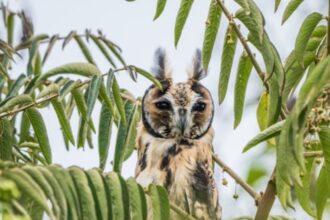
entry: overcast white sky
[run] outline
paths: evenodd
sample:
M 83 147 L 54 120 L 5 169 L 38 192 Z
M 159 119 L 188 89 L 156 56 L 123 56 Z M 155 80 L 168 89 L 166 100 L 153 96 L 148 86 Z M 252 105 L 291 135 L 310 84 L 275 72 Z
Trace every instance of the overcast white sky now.
M 194 50 L 201 47 L 209 1 L 195 1 L 177 49 L 174 48 L 174 23 L 180 1 L 168 1 L 163 15 L 156 21 L 152 20 L 154 16 L 156 1 L 143 1 L 127 2 L 123 0 L 24 0 L 8 0 L 10 6 L 14 9 L 26 9 L 33 19 L 36 34 L 41 33 L 67 35 L 71 30 L 75 30 L 82 34 L 87 27 L 93 31 L 100 29 L 112 40 L 121 46 L 126 62 L 149 70 L 152 64 L 154 50 L 160 46 L 165 48 L 168 52 L 174 72 L 174 79 L 178 81 L 186 80 L 186 70 L 191 61 Z M 260 146 L 246 154 L 241 154 L 243 146 L 258 132 L 258 128 L 255 115 L 256 101 L 261 90 L 261 84 L 254 71 L 251 76 L 248 88 L 247 106 L 239 129 L 233 130 L 233 84 L 235 76 L 231 78 L 229 92 L 224 103 L 217 107 L 213 124 L 217 134 L 214 142 L 215 152 L 242 176 L 246 177 L 246 172 L 249 167 L 264 148 Z M 281 17 L 288 0 L 283 0 L 278 12 L 274 15 L 273 10 L 274 0 L 256 0 L 266 18 L 266 30 L 279 51 L 283 60 L 293 48 L 296 35 L 304 17 L 312 11 L 327 11 L 319 5 L 323 1 L 305 1 L 297 13 L 293 15 L 285 25 L 281 27 Z M 91 150 L 87 147 L 83 150 L 76 150 L 73 146 L 68 153 L 64 147 L 59 126 L 53 111 L 49 110 L 43 112 L 47 125 L 53 152 L 54 162 L 67 167 L 74 164 L 87 168 L 98 166 L 98 159 L 97 148 Z M 237 201 L 232 198 L 235 190 L 235 183 L 226 175 L 229 185 L 225 187 L 221 185 L 222 174 L 218 171 L 216 177 L 221 192 L 220 199 L 223 208 L 224 220 L 244 215 L 253 215 L 255 211 L 254 201 L 237 186 L 240 197 Z M 216 104 L 220 59 L 224 33 L 227 25 L 227 20 L 223 15 L 210 66 L 209 76 L 202 83 L 210 89 Z M 66 63 L 85 60 L 73 41 L 62 53 L 59 45 L 55 47 L 46 64 L 44 70 Z M 137 96 L 142 96 L 145 89 L 149 86 L 150 82 L 140 77 L 136 85 L 124 72 L 118 75 L 120 86 L 128 89 Z M 107 71 L 109 65 L 100 52 L 92 45 L 93 56 L 102 71 Z M 135 156 L 124 164 L 123 175 L 126 177 L 134 175 Z M 274 155 L 258 159 L 259 166 L 265 166 L 271 171 L 274 164 Z M 297 206 L 296 212 L 290 211 L 290 215 L 294 216 L 298 219 L 308 219 Z M 72 119 L 72 125 L 75 133 L 77 133 L 78 119 L 76 113 Z M 93 117 L 97 123 L 101 106 L 97 105 L 93 113 Z M 231 0 L 227 0 L 226 4 L 233 13 L 237 7 Z M 278 214 L 283 213 L 277 203 L 271 214 Z M 22 63 L 12 74 L 18 74 L 26 68 Z M 241 54 L 242 48 L 238 43 L 237 55 Z M 259 191 L 264 189 L 265 181 L 260 183 Z M 236 73 L 237 57 L 236 58 L 232 74 Z M 111 149 L 114 149 L 114 136 L 113 134 Z M 110 172 L 111 168 L 109 162 L 106 169 Z M 96 147 L 97 140 L 96 135 L 94 139 Z

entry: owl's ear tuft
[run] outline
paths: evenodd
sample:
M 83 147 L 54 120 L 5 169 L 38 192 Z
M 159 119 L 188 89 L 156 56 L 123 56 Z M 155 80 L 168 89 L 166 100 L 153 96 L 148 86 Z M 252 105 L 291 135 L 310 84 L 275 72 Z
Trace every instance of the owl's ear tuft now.
M 154 60 L 154 65 L 152 69 L 152 71 L 157 79 L 161 81 L 166 81 L 171 80 L 171 71 L 169 67 L 167 57 L 166 52 L 163 48 L 159 48 L 155 51 Z
M 193 61 L 191 66 L 188 72 L 189 80 L 195 81 L 199 81 L 206 77 L 207 76 L 207 72 L 203 69 L 201 58 L 201 50 L 199 49 L 197 49 L 193 58 Z

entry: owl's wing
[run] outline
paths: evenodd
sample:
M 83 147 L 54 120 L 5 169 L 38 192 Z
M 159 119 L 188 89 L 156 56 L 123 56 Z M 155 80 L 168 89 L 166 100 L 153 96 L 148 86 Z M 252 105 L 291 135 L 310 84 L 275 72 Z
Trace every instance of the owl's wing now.
M 143 135 L 145 131 L 144 130 L 142 124 L 142 122 L 140 122 L 138 126 L 137 133 L 136 144 L 137 154 L 137 163 L 135 171 L 135 176 L 137 177 L 141 171 L 142 170 L 145 168 L 146 164 L 146 155 L 147 145 L 146 147 L 143 143 Z
M 198 163 L 194 175 L 193 189 L 194 193 L 193 198 L 196 202 L 194 207 L 196 215 L 200 213 L 207 218 L 212 219 L 220 219 L 221 213 L 221 209 L 219 205 L 218 198 L 218 191 L 213 177 L 213 173 L 212 166 L 207 163 Z

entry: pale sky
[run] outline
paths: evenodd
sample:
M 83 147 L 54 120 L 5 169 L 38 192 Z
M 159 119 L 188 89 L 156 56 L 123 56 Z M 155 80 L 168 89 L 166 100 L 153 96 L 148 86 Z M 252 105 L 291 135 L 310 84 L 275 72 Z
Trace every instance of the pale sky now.
M 183 32 L 177 50 L 174 46 L 174 23 L 180 1 L 168 1 L 163 14 L 158 20 L 153 21 L 156 1 L 142 1 L 128 2 L 121 0 L 8 0 L 10 6 L 14 9 L 26 9 L 28 14 L 32 16 L 34 24 L 35 33 L 59 34 L 65 37 L 72 29 L 82 34 L 86 28 L 96 32 L 99 28 L 110 39 L 118 44 L 123 50 L 123 56 L 127 64 L 132 64 L 149 70 L 152 65 L 154 51 L 159 46 L 164 47 L 168 52 L 176 81 L 182 81 L 186 79 L 186 70 L 190 63 L 193 54 L 196 48 L 201 48 L 206 17 L 210 1 L 195 1 Z M 216 153 L 229 165 L 243 177 L 246 177 L 246 171 L 253 162 L 258 162 L 259 166 L 266 166 L 269 170 L 269 175 L 274 165 L 275 159 L 274 155 L 265 156 L 255 161 L 257 156 L 264 150 L 264 146 L 259 146 L 245 154 L 240 153 L 244 146 L 258 131 L 255 113 L 256 107 L 256 101 L 261 91 L 261 83 L 254 70 L 251 76 L 247 94 L 246 107 L 241 124 L 237 129 L 233 131 L 233 87 L 236 73 L 237 59 L 243 48 L 238 44 L 229 90 L 226 99 L 222 105 L 217 107 L 213 124 L 216 131 L 214 146 Z M 296 35 L 304 17 L 313 11 L 327 11 L 319 5 L 321 1 L 305 1 L 297 12 L 281 27 L 281 19 L 284 8 L 289 0 L 283 0 L 278 12 L 273 14 L 274 0 L 256 0 L 266 19 L 266 30 L 284 60 L 293 48 Z M 98 167 L 97 136 L 94 136 L 95 149 L 90 150 L 87 146 L 84 150 L 71 147 L 69 152 L 65 150 L 59 125 L 53 110 L 43 110 L 43 115 L 46 122 L 53 152 L 54 162 L 64 166 L 77 165 L 86 168 Z M 231 219 L 235 217 L 246 215 L 254 215 L 256 209 L 253 201 L 238 185 L 236 189 L 240 196 L 237 201 L 232 198 L 235 190 L 235 184 L 228 174 L 224 174 L 229 183 L 227 187 L 221 185 L 222 172 L 216 169 L 216 178 L 220 191 L 220 201 L 223 207 L 223 219 Z M 223 36 L 228 22 L 223 15 L 209 70 L 209 76 L 202 82 L 211 92 L 217 104 L 217 86 L 219 75 L 221 50 L 223 45 Z M 74 41 L 62 52 L 59 45 L 55 47 L 43 69 L 45 71 L 53 67 L 72 62 L 85 61 Z M 118 76 L 120 86 L 126 88 L 137 96 L 142 96 L 146 88 L 151 84 L 140 76 L 137 83 L 132 82 L 125 72 L 120 72 Z M 109 64 L 91 42 L 92 53 L 98 65 L 103 72 L 108 70 Z M 124 163 L 122 174 L 126 177 L 133 176 L 136 159 L 135 154 L 130 160 Z M 290 215 L 300 219 L 312 219 L 303 214 L 298 205 L 296 211 L 290 211 Z M 72 117 L 71 124 L 75 135 L 77 134 L 78 120 L 76 112 Z M 12 74 L 18 74 L 26 69 L 24 62 L 18 62 L 18 67 L 14 69 Z M 226 0 L 226 4 L 232 13 L 238 8 L 234 1 Z M 93 114 L 94 121 L 97 125 L 100 109 L 99 103 L 95 108 Z M 282 214 L 282 210 L 277 202 L 271 214 Z M 114 148 L 115 134 L 113 134 L 110 153 L 112 156 Z M 266 179 L 259 184 L 258 191 L 264 190 Z M 110 171 L 111 167 L 109 161 L 105 170 Z

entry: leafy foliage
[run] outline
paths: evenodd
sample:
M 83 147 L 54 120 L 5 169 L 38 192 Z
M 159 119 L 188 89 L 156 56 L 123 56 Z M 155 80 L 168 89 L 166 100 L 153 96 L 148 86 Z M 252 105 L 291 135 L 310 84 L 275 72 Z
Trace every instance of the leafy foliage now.
M 166 191 L 162 186 L 150 185 L 146 195 L 142 187 L 137 184 L 132 177 L 126 181 L 117 173 L 113 172 L 102 174 L 99 169 L 84 170 L 78 167 L 74 166 L 65 169 L 57 165 L 43 166 L 33 166 L 29 165 L 19 166 L 13 163 L 7 162 L 0 163 L 2 173 L 0 186 L 2 192 L 7 192 L 7 200 L 10 202 L 18 202 L 21 204 L 19 214 L 25 217 L 33 215 L 35 211 L 34 206 L 41 208 L 41 213 L 45 213 L 52 219 L 128 219 L 131 217 L 135 219 L 146 219 L 148 212 L 152 212 L 155 219 L 169 219 L 169 203 Z M 7 207 L 8 211 L 7 215 L 12 217 L 16 208 L 13 204 Z M 147 198 L 150 194 L 152 209 L 147 209 Z M 31 200 L 35 202 L 35 205 L 31 207 Z M 22 194 L 17 194 L 18 189 Z
M 0 41 L 0 212 L 5 218 L 41 219 L 44 213 L 53 219 L 145 219 L 151 216 L 155 219 L 170 219 L 170 213 L 174 212 L 186 219 L 193 219 L 190 215 L 172 205 L 163 187 L 154 185 L 144 189 L 131 178 L 125 181 L 120 175 L 124 161 L 131 156 L 135 148 L 136 127 L 140 119 L 140 99 L 120 87 L 116 77 L 117 72 L 126 71 L 134 82 L 140 74 L 162 89 L 161 83 L 148 72 L 134 65 L 127 65 L 121 54 L 121 49 L 100 31 L 96 34 L 87 29 L 83 35 L 72 31 L 65 36 L 41 34 L 34 35 L 32 21 L 21 12 L 13 12 L 1 5 L 7 39 Z M 232 14 L 222 0 L 210 0 L 204 35 L 202 58 L 204 69 L 208 69 L 217 37 L 222 16 L 229 21 L 223 45 L 218 95 L 219 104 L 225 99 L 235 54 L 242 54 L 238 64 L 234 94 L 234 127 L 239 126 L 244 110 L 246 93 L 250 74 L 257 73 L 263 86 L 257 110 L 257 119 L 261 132 L 244 146 L 243 153 L 265 141 L 276 149 L 276 164 L 264 194 L 255 193 L 248 183 L 253 184 L 259 179 L 267 175 L 264 169 L 251 168 L 247 184 L 218 159 L 214 160 L 239 183 L 258 203 L 256 219 L 288 219 L 282 216 L 269 216 L 273 200 L 277 198 L 285 209 L 295 206 L 295 201 L 311 216 L 321 220 L 330 196 L 329 114 L 330 84 L 329 31 L 329 17 L 316 12 L 307 15 L 300 28 L 292 51 L 283 63 L 276 48 L 264 27 L 265 23 L 264 15 L 254 0 L 235 0 L 239 8 Z M 65 169 L 52 163 L 52 143 L 47 134 L 47 125 L 43 117 L 43 109 L 52 106 L 62 129 L 64 143 L 69 151 L 71 145 L 78 148 L 93 147 L 92 135 L 96 130 L 92 115 L 97 102 L 102 105 L 98 127 L 99 169 L 84 170 L 75 166 Z M 52 48 L 61 41 L 63 49 L 72 42 L 77 44 L 86 61 L 64 64 L 47 71 L 43 71 L 43 65 L 51 58 Z M 181 0 L 174 27 L 174 43 L 177 47 L 193 4 L 194 0 Z M 13 79 L 11 68 L 24 50 L 28 54 L 26 72 Z M 109 71 L 105 73 L 99 69 L 89 48 L 89 39 L 109 63 Z M 114 125 L 118 129 L 114 151 L 113 172 L 103 173 L 109 155 L 110 141 Z M 299 7 L 303 0 L 291 0 L 283 12 L 282 23 L 286 22 Z M 75 109 L 79 115 L 78 135 L 75 139 L 71 126 L 71 116 Z M 154 21 L 164 12 L 167 0 L 157 0 Z M 23 33 L 20 42 L 15 39 L 17 19 L 21 21 Z M 282 2 L 274 0 L 276 11 Z M 293 108 L 286 104 L 296 98 Z M 262 65 L 253 53 L 262 57 Z M 238 51 L 237 43 L 242 44 L 243 50 Z M 46 49 L 43 55 L 40 49 L 44 44 Z M 322 19 L 328 21 L 327 26 L 322 24 Z M 71 74 L 76 75 L 79 79 L 70 78 Z

